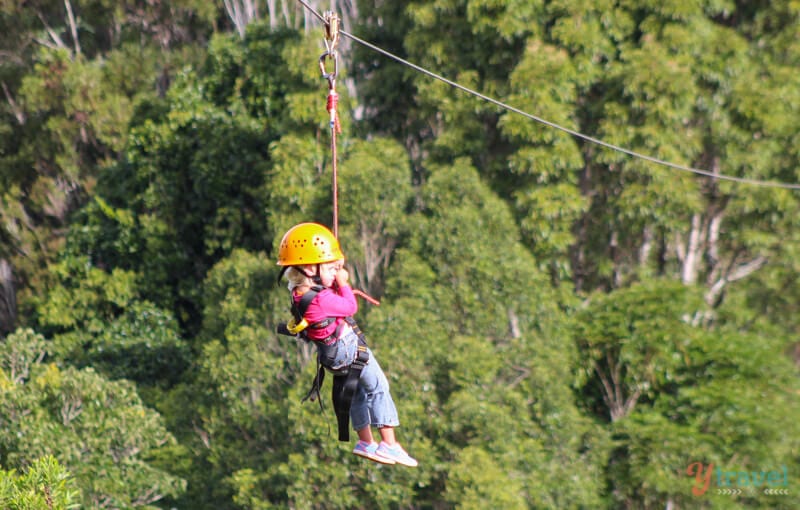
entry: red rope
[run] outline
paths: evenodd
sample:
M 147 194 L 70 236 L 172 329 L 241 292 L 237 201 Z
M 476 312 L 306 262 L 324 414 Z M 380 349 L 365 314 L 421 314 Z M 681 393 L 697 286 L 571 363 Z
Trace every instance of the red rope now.
M 327 109 L 330 115 L 332 167 L 332 183 L 333 205 L 333 235 L 338 238 L 338 180 L 337 157 L 337 140 L 336 135 L 341 132 L 341 127 L 338 115 L 338 96 L 333 87 L 333 82 L 330 82 L 329 93 L 327 99 Z M 362 291 L 357 289 L 353 289 L 354 294 L 364 299 L 374 305 L 380 305 L 379 301 Z
M 327 109 L 331 116 L 331 129 L 338 133 L 342 132 L 337 111 L 338 111 L 338 102 L 339 96 L 333 89 L 329 89 L 329 94 L 327 98 Z
M 332 165 L 332 182 L 333 204 L 333 230 L 334 236 L 338 238 L 338 189 L 337 154 L 336 133 L 341 133 L 341 129 L 337 112 L 338 100 L 338 95 L 331 87 L 327 101 L 327 109 L 330 115 L 331 141 Z

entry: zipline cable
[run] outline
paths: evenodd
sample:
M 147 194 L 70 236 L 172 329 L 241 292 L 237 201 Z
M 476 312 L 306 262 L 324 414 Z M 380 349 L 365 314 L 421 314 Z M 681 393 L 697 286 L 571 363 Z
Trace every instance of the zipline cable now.
M 683 171 L 718 179 L 757 186 L 795 190 L 800 190 L 800 184 L 760 180 L 726 175 L 674 163 L 640 153 L 599 139 L 579 132 L 531 114 L 462 85 L 406 60 L 343 30 L 339 29 L 338 33 L 365 47 L 383 55 L 428 76 L 469 94 L 507 110 L 518 114 L 547 126 L 561 131 L 591 143 L 660 165 Z M 325 18 L 317 12 L 303 0 L 298 0 L 301 4 L 325 24 Z

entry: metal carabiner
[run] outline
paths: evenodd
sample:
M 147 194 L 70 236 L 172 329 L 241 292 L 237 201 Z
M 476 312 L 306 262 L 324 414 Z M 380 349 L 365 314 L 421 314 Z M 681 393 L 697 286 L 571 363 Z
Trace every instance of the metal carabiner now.
M 332 11 L 327 11 L 324 13 L 325 31 L 325 38 L 324 42 L 327 50 L 319 59 L 319 64 L 321 75 L 328 81 L 330 90 L 335 89 L 335 81 L 338 74 L 338 56 L 337 49 L 339 38 L 339 18 L 337 14 Z M 331 58 L 333 61 L 333 72 L 328 73 L 326 69 L 325 62 L 326 58 Z
M 328 81 L 330 90 L 335 88 L 335 81 L 338 74 L 338 54 L 334 51 L 327 51 L 322 54 L 319 60 L 319 66 L 322 77 Z M 333 61 L 333 72 L 328 73 L 326 69 L 325 61 L 329 56 Z

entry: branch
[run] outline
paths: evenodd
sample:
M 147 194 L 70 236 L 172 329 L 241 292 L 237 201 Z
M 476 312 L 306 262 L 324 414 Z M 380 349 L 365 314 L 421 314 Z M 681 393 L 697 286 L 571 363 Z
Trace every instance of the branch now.
M 621 389 L 620 367 L 619 363 L 615 363 L 610 351 L 606 351 L 606 357 L 608 364 L 614 390 L 614 398 L 619 408 L 619 403 L 624 401 Z
M 157 501 L 163 498 L 164 496 L 158 492 L 158 487 L 153 487 L 146 490 L 143 494 L 138 496 L 133 502 L 134 506 L 139 506 L 148 505 Z
M 67 12 L 68 23 L 70 27 L 73 40 L 74 44 L 75 54 L 78 55 L 81 53 L 81 49 L 78 37 L 77 25 L 75 16 L 74 16 L 71 4 L 69 0 L 64 0 L 65 7 Z
M 738 266 L 728 275 L 728 281 L 733 282 L 744 278 L 766 265 L 768 259 L 765 257 L 760 255 L 754 259 Z
M 512 381 L 508 384 L 507 388 L 510 389 L 515 387 L 530 376 L 531 372 L 531 369 L 523 366 L 512 366 L 511 368 L 519 372 L 519 375 Z
M 0 50 L 0 61 L 13 62 L 18 65 L 26 65 L 25 61 L 18 55 L 10 51 L 6 51 Z
M 508 308 L 507 312 L 509 323 L 509 327 L 511 338 L 516 339 L 521 338 L 521 333 L 519 325 L 519 321 L 518 317 L 515 312 L 512 308 Z
M 225 10 L 235 25 L 240 38 L 244 38 L 247 25 L 254 20 L 258 18 L 258 14 L 257 3 L 252 0 L 224 0 Z
M 718 244 L 722 221 L 724 215 L 723 210 L 719 210 L 711 215 L 708 228 L 708 246 L 707 255 L 713 268 L 717 266 L 719 259 L 719 249 Z
M 210 434 L 206 431 L 194 423 L 192 424 L 193 428 L 195 432 L 198 436 L 203 444 L 209 450 L 211 446 L 211 441 Z
M 625 402 L 623 407 L 624 415 L 628 415 L 638 401 L 638 399 L 642 392 L 641 388 L 637 387 Z
M 68 48 L 61 39 L 58 35 L 49 25 L 44 18 L 40 11 L 36 13 L 38 17 L 44 26 L 48 34 L 54 42 L 55 46 L 39 39 L 33 39 L 42 44 L 53 49 L 59 48 L 64 49 L 68 49 Z
M 603 398 L 610 411 L 613 419 L 614 412 L 612 408 L 614 407 L 613 398 L 613 390 L 610 383 L 608 379 L 605 375 L 600 368 L 598 363 L 595 362 L 594 369 L 600 380 L 601 384 L 603 388 Z
M 744 278 L 753 273 L 764 266 L 769 260 L 765 257 L 760 255 L 750 261 L 739 265 L 730 270 L 714 283 L 705 295 L 705 300 L 707 304 L 712 305 L 716 302 L 719 296 L 727 284 Z
M 4 92 L 8 103 L 17 121 L 20 125 L 24 125 L 26 120 L 25 112 L 19 106 L 14 99 L 5 82 L 3 80 L 2 87 Z
M 612 384 L 609 379 L 602 371 L 596 362 L 594 368 L 598 376 L 603 387 L 603 399 L 609 409 L 610 416 L 612 421 L 615 421 L 624 415 L 618 402 L 615 398 L 615 391 Z
M 244 35 L 244 27 L 242 23 L 242 18 L 241 14 L 239 10 L 239 6 L 237 2 L 229 0 L 224 0 L 225 9 L 228 15 L 233 22 L 241 39 Z
M 32 37 L 33 41 L 51 49 L 57 49 L 61 48 L 58 45 L 54 44 L 49 41 L 36 37 Z

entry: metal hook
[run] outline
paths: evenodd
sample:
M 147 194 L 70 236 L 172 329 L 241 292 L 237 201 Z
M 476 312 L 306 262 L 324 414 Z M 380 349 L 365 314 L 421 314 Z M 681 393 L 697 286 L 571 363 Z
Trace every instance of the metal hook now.
M 336 52 L 327 51 L 322 54 L 319 60 L 319 66 L 322 77 L 328 81 L 330 90 L 335 88 L 335 81 L 338 74 L 338 56 Z M 333 73 L 328 73 L 326 69 L 325 61 L 329 56 L 333 61 Z

